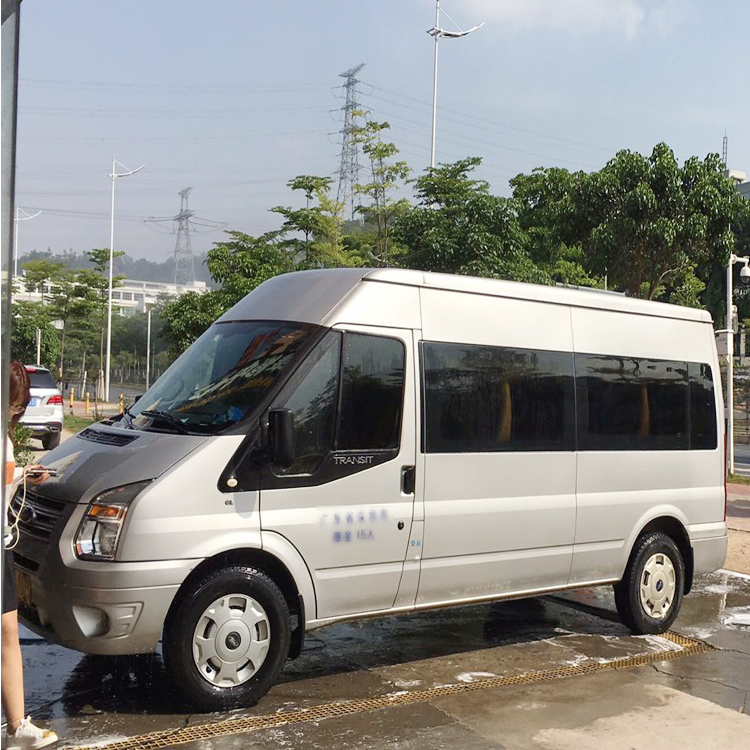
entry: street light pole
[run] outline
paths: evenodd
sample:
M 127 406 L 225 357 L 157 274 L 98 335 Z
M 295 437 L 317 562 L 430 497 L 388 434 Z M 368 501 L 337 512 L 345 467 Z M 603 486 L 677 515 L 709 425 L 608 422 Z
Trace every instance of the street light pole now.
M 430 168 L 435 168 L 436 132 L 437 90 L 438 62 L 438 40 L 441 38 L 458 38 L 469 34 L 481 28 L 484 24 L 483 22 L 465 31 L 461 30 L 440 7 L 440 0 L 436 0 L 436 15 L 435 26 L 427 31 L 428 34 L 434 37 L 434 64 L 433 87 L 432 126 Z M 441 12 L 456 26 L 456 30 L 445 30 L 440 27 L 440 16 Z
M 734 474 L 734 414 L 733 381 L 734 333 L 733 320 L 733 279 L 732 268 L 735 263 L 743 263 L 744 267 L 741 271 L 741 280 L 750 282 L 750 257 L 746 256 L 742 257 L 731 253 L 727 267 L 727 298 L 726 321 L 727 347 L 727 376 L 726 415 L 727 427 L 726 442 L 727 448 L 728 470 L 729 474 Z
M 150 385 L 150 359 L 151 337 L 151 307 L 147 305 L 146 307 L 147 311 L 147 340 L 146 363 L 146 390 L 148 390 Z
M 13 274 L 14 278 L 18 276 L 18 225 L 19 221 L 29 220 L 35 218 L 41 214 L 41 211 L 38 211 L 34 214 L 29 214 L 19 207 L 16 207 L 16 216 L 14 220 L 15 224 L 14 239 L 14 269 Z M 24 217 L 20 217 L 18 213 L 22 211 L 25 215 Z
M 112 304 L 113 278 L 114 246 L 115 186 L 115 182 L 118 177 L 124 177 L 132 175 L 144 168 L 145 164 L 133 170 L 128 170 L 113 157 L 112 162 L 112 173 L 109 175 L 112 181 L 111 202 L 110 260 L 109 269 L 108 298 L 107 333 L 106 360 L 104 398 L 105 402 L 109 402 L 110 384 L 111 344 Z M 118 174 L 116 168 L 118 164 L 127 171 Z

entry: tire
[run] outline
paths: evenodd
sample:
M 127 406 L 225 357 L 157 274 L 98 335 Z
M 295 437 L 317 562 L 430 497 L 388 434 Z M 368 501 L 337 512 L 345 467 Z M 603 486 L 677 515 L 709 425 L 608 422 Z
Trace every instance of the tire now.
M 684 593 L 685 570 L 683 558 L 676 544 L 672 538 L 661 532 L 652 532 L 641 536 L 636 542 L 623 578 L 614 588 L 615 600 L 618 613 L 624 624 L 637 634 L 657 634 L 667 631 L 678 615 Z
M 60 443 L 61 437 L 61 433 L 59 432 L 45 434 L 41 439 L 44 450 L 50 450 L 57 447 Z
M 274 684 L 285 663 L 290 643 L 290 616 L 285 598 L 272 579 L 260 570 L 239 565 L 220 568 L 209 572 L 183 592 L 168 619 L 163 640 L 163 651 L 166 668 L 176 686 L 193 705 L 202 710 L 213 711 L 254 705 Z

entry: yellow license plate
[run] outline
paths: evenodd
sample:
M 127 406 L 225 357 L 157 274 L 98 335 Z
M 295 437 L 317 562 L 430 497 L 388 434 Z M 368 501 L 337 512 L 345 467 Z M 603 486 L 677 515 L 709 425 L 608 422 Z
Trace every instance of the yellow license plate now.
M 28 575 L 16 569 L 16 593 L 19 606 L 31 604 L 31 580 Z

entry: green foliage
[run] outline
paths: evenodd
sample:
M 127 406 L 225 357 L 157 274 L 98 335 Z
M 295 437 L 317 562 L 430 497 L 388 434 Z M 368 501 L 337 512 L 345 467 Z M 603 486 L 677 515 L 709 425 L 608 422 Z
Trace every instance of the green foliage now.
M 681 170 L 670 148 L 661 142 L 654 148 L 650 158 L 627 151 L 620 151 L 601 171 L 592 174 L 582 181 L 574 198 L 580 227 L 588 230 L 582 241 L 592 268 L 599 274 L 607 273 L 617 287 L 633 295 L 654 299 L 660 286 L 685 290 L 685 278 L 692 270 L 712 261 L 725 265 L 732 246 L 732 237 L 729 228 L 739 197 L 730 182 L 723 176 L 723 166 L 716 155 L 709 155 L 705 160 L 689 159 Z
M 331 178 L 302 175 L 291 180 L 286 184 L 293 190 L 300 190 L 305 193 L 306 207 L 298 209 L 281 206 L 273 207 L 271 211 L 280 215 L 285 219 L 280 230 L 266 235 L 261 239 L 267 243 L 277 242 L 279 250 L 285 251 L 293 269 L 300 270 L 327 267 L 336 267 L 350 265 L 344 246 L 342 228 L 342 216 L 343 204 L 330 197 Z M 316 199 L 317 205 L 312 204 Z
M 60 340 L 57 330 L 52 326 L 49 307 L 40 302 L 17 301 L 12 303 L 11 355 L 11 359 L 18 360 L 26 364 L 38 364 L 54 370 L 60 351 Z M 41 330 L 40 362 L 36 362 L 36 328 Z
M 31 444 L 32 434 L 32 430 L 20 422 L 16 427 L 13 436 L 14 444 L 13 451 L 16 465 L 22 467 L 29 465 L 34 461 L 34 453 Z
M 193 292 L 187 292 L 176 299 L 165 304 L 160 311 L 164 323 L 161 333 L 162 338 L 166 341 L 170 357 L 175 358 L 191 345 L 210 325 L 228 309 L 220 292 L 211 291 L 203 295 Z
M 369 204 L 359 206 L 356 210 L 364 219 L 366 231 L 358 244 L 358 253 L 367 264 L 373 263 L 379 266 L 390 266 L 401 250 L 393 244 L 392 227 L 396 219 L 407 210 L 409 203 L 405 198 L 398 199 L 392 194 L 409 179 L 410 169 L 404 160 L 393 161 L 399 152 L 395 144 L 383 141 L 381 134 L 391 126 L 386 122 L 376 122 L 369 119 L 369 111 L 354 111 L 355 122 L 362 118 L 365 124 L 355 126 L 352 132 L 354 142 L 361 145 L 363 153 L 369 160 L 370 182 L 356 185 L 355 190 L 359 196 L 369 199 Z M 370 241 L 363 241 L 367 237 Z
M 418 205 L 407 210 L 396 221 L 393 236 L 407 248 L 402 263 L 406 266 L 423 270 L 549 283 L 549 276 L 532 261 L 525 249 L 526 240 L 516 217 L 517 206 L 514 201 L 491 195 L 487 182 L 471 179 L 469 175 L 482 161 L 477 158 L 470 158 L 430 170 L 415 181 Z

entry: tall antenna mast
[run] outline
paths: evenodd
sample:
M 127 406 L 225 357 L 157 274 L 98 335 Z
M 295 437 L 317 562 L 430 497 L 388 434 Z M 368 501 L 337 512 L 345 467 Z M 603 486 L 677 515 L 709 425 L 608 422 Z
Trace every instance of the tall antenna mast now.
M 724 164 L 725 169 L 728 169 L 727 161 L 728 153 L 728 140 L 726 130 L 725 131 L 723 139 L 722 156 L 722 160 Z
M 354 136 L 354 120 L 353 113 L 361 107 L 357 101 L 358 90 L 357 86 L 360 82 L 356 77 L 357 73 L 366 65 L 362 63 L 338 75 L 346 79 L 344 86 L 346 99 L 342 109 L 344 116 L 343 126 L 340 132 L 342 136 L 342 145 L 339 170 L 338 171 L 339 179 L 337 195 L 337 201 L 341 203 L 350 202 L 351 218 L 354 219 L 355 202 L 354 187 L 359 181 L 360 166 L 358 160 L 358 148 Z
M 173 252 L 174 266 L 174 284 L 187 285 L 194 284 L 195 280 L 194 258 L 191 245 L 191 234 L 214 230 L 227 225 L 223 222 L 216 222 L 198 217 L 188 207 L 188 197 L 193 187 L 188 187 L 177 193 L 181 199 L 181 205 L 179 213 L 175 216 L 158 218 L 150 217 L 144 220 L 144 224 L 172 223 L 171 233 L 177 233 L 176 245 Z

